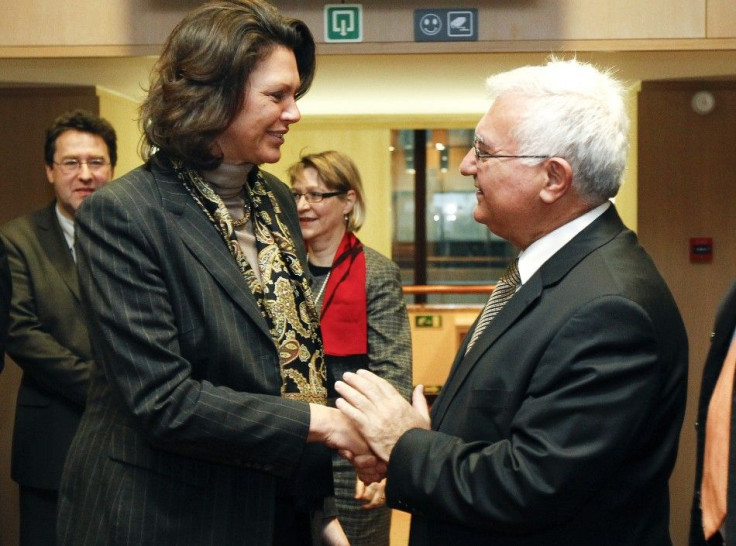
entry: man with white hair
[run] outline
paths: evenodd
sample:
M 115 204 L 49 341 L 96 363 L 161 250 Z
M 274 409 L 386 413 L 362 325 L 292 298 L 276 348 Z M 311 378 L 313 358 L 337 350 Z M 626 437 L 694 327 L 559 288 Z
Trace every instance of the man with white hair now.
M 474 145 L 462 162 L 460 172 L 474 179 L 477 201 L 473 218 L 520 249 L 459 351 L 447 380 L 429 416 L 420 387 L 415 390 L 412 407 L 379 378 L 366 371 L 346 375 L 335 387 L 342 397 L 337 406 L 357 423 L 374 452 L 388 463 L 387 504 L 412 513 L 411 545 L 477 544 L 537 546 L 658 546 L 670 544 L 668 480 L 673 469 L 685 406 L 688 350 L 685 329 L 672 294 L 634 233 L 625 227 L 611 201 L 622 182 L 628 146 L 628 121 L 624 104 L 625 88 L 608 74 L 582 62 L 553 60 L 543 66 L 522 67 L 487 79 L 492 105 L 477 125 Z

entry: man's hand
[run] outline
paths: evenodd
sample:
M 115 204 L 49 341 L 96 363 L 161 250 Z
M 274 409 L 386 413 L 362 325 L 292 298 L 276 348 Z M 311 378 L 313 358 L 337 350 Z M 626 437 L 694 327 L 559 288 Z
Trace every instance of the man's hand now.
M 414 389 L 411 406 L 389 382 L 366 370 L 359 370 L 355 373 L 348 372 L 343 375 L 343 381 L 335 382 L 335 389 L 342 397 L 336 401 L 337 408 L 355 424 L 372 451 L 381 459 L 387 463 L 394 445 L 405 432 L 414 428 L 430 429 L 429 411 L 423 392 L 423 386 L 419 385 Z
M 310 426 L 307 441 L 323 443 L 329 447 L 339 451 L 340 455 L 349 460 L 353 465 L 361 480 L 368 484 L 382 480 L 385 476 L 386 470 L 386 464 L 373 453 L 366 442 L 352 422 L 342 413 L 336 409 L 317 404 L 310 404 Z

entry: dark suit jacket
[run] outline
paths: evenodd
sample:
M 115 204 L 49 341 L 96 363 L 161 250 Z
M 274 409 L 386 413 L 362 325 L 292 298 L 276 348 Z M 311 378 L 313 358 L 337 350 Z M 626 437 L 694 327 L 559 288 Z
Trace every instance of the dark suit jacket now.
M 711 346 L 705 364 L 702 379 L 697 418 L 697 447 L 695 489 L 692 511 L 690 542 L 691 546 L 706 545 L 703 533 L 700 505 L 700 493 L 705 435 L 705 427 L 709 402 L 718 379 L 736 327 L 736 282 L 734 282 L 724 296 L 716 314 Z M 729 510 L 726 521 L 726 536 L 736 537 L 736 510 L 730 507 L 736 507 L 736 447 L 733 443 L 736 439 L 736 421 L 732 418 L 731 423 L 727 503 Z M 736 410 L 732 404 L 732 417 L 736 416 Z M 720 543 L 714 538 L 711 543 Z
M 236 263 L 221 236 L 172 172 L 156 166 L 142 167 L 109 184 L 85 200 L 76 217 L 77 244 L 80 284 L 88 311 L 96 361 L 100 368 L 93 373 L 88 405 L 68 457 L 60 493 L 59 532 L 60 544 L 171 544 L 188 545 L 271 544 L 277 492 L 302 475 L 298 472 L 311 461 L 305 447 L 311 413 L 307 403 L 280 398 L 281 380 L 277 352 L 266 323 Z M 304 266 L 307 261 L 294 204 L 288 188 L 269 175 L 265 175 L 281 206 L 284 225 L 295 239 Z M 320 471 L 330 490 L 330 454 L 325 449 Z
M 7 253 L 0 237 L 0 372 L 4 367 L 4 357 L 8 326 L 9 326 L 9 316 L 11 301 L 12 284 L 9 266 L 7 259 Z
M 91 364 L 91 349 L 79 293 L 76 268 L 60 226 L 52 203 L 45 208 L 7 223 L 0 230 L 8 255 L 13 285 L 11 319 L 7 342 L 7 353 L 23 370 L 17 401 L 13 439 L 11 477 L 21 485 L 52 490 L 58 489 L 66 454 L 81 417 L 85 403 Z
M 670 544 L 668 479 L 673 468 L 686 399 L 687 349 L 686 333 L 678 309 L 656 267 L 612 207 L 550 258 L 519 290 L 488 327 L 466 357 L 462 347 L 432 411 L 432 431 L 414 429 L 403 435 L 391 454 L 387 486 L 389 505 L 412 512 L 411 545 L 459 544 L 601 546 L 641 546 Z

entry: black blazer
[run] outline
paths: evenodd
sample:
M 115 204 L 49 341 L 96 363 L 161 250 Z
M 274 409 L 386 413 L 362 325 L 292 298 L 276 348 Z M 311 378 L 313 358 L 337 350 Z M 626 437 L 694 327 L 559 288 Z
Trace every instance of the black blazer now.
M 17 401 L 12 446 L 11 477 L 21 485 L 52 490 L 59 489 L 64 461 L 84 408 L 92 363 L 90 343 L 79 292 L 76 267 L 56 216 L 54 201 L 45 208 L 7 223 L 0 230 L 7 251 L 13 286 L 10 322 L 7 341 L 7 353 L 23 370 Z
M 704 538 L 702 526 L 702 514 L 700 508 L 700 487 L 702 479 L 702 471 L 705 436 L 705 428 L 708 406 L 736 327 L 736 282 L 734 282 L 723 297 L 716 314 L 710 350 L 707 356 L 703 372 L 696 425 L 697 425 L 697 447 L 695 480 L 691 522 L 690 546 L 698 546 L 707 544 Z M 727 506 L 736 507 L 736 432 L 736 422 L 733 418 L 736 414 L 736 409 L 732 400 L 732 413 L 729 456 L 729 466 L 727 494 Z M 736 509 L 729 509 L 726 520 L 726 536 L 736 537 Z M 710 543 L 719 543 L 716 537 Z
M 670 543 L 668 479 L 673 468 L 686 401 L 687 343 L 684 326 L 673 298 L 650 258 L 611 207 L 542 265 L 495 318 L 466 356 L 463 344 L 432 412 L 432 431 L 415 429 L 404 434 L 391 454 L 387 485 L 389 505 L 412 512 L 411 546 L 457 544 L 600 546 L 659 546 Z
M 189 545 L 269 544 L 278 515 L 275 511 L 277 493 L 293 482 L 301 483 L 299 470 L 313 461 L 305 455 L 310 413 L 307 403 L 281 398 L 278 355 L 265 320 L 236 263 L 220 235 L 172 172 L 156 166 L 140 167 L 87 197 L 77 213 L 77 244 L 80 284 L 89 315 L 98 369 L 93 374 L 88 405 L 68 457 L 60 491 L 59 528 L 60 544 L 172 544 Z M 287 186 L 266 174 L 266 180 L 280 202 L 284 226 L 293 236 L 304 266 L 307 262 L 293 199 Z M 331 488 L 329 451 L 315 459 L 324 464 L 312 477 Z M 315 493 L 310 487 L 302 487 L 304 493 Z
M 10 271 L 7 259 L 7 253 L 0 237 L 0 372 L 4 367 L 5 344 L 9 322 L 9 316 L 11 301 L 12 284 Z

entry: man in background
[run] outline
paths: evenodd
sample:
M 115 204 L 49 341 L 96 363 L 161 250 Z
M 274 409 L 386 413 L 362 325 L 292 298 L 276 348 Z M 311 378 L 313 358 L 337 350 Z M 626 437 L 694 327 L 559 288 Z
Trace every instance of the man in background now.
M 736 281 L 731 286 L 724 296 L 716 314 L 710 349 L 705 364 L 702 379 L 697 421 L 697 447 L 695 492 L 692 510 L 690 546 L 721 545 L 726 544 L 725 537 L 736 537 L 736 481 L 736 448 L 733 444 L 736 433 L 732 433 L 734 423 L 732 418 L 734 401 L 733 391 L 734 371 L 736 363 Z
M 11 221 L 0 228 L 0 235 L 7 251 L 13 286 L 6 352 L 23 370 L 17 401 L 12 447 L 11 476 L 20 486 L 20 546 L 51 545 L 56 543 L 56 507 L 62 470 L 68 449 L 84 409 L 92 361 L 90 343 L 80 301 L 74 253 L 74 214 L 83 200 L 112 178 L 117 158 L 116 134 L 109 122 L 86 111 L 77 110 L 59 116 L 46 131 L 45 150 L 45 169 L 48 181 L 53 185 L 55 199 L 45 208 Z
M 0 241 L 0 372 L 4 367 L 4 363 L 5 345 L 7 334 L 9 320 L 10 302 L 12 288 L 12 284 L 9 267 L 7 259 L 7 254 L 1 240 Z
M 573 60 L 521 68 L 490 77 L 486 82 L 493 104 L 477 125 L 474 145 L 462 161 L 460 172 L 473 178 L 476 191 L 475 219 L 522 251 L 497 284 L 489 302 L 464 341 L 429 418 L 420 388 L 415 391 L 413 408 L 384 381 L 364 369 L 337 382 L 338 407 L 357 423 L 373 451 L 388 463 L 387 505 L 412 513 L 410 545 L 492 544 L 496 546 L 662 546 L 670 543 L 668 481 L 674 465 L 686 399 L 688 349 L 685 329 L 672 294 L 634 233 L 625 227 L 611 202 L 622 181 L 628 147 L 628 121 L 624 100 L 626 91 L 618 81 L 590 65 Z

